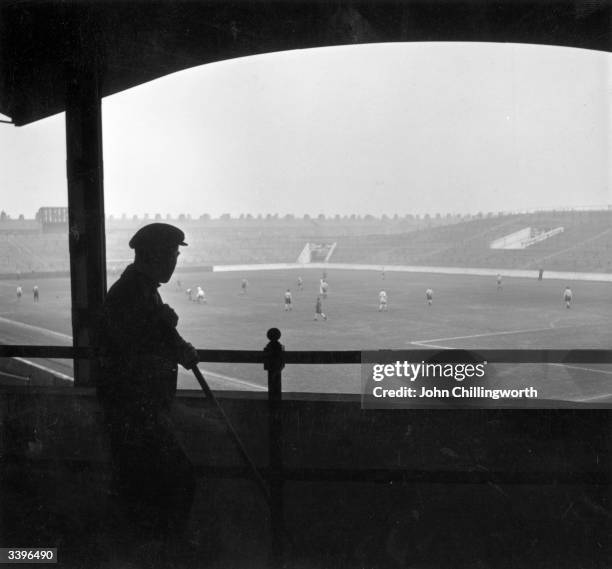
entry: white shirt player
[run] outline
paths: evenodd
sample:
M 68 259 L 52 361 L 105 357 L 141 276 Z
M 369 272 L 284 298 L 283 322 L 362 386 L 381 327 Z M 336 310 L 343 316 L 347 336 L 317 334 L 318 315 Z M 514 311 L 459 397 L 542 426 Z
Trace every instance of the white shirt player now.
M 326 298 L 329 284 L 325 280 L 321 279 L 320 282 L 320 294 L 323 295 L 323 298 Z
M 430 288 L 429 287 L 426 291 L 426 298 L 428 305 L 432 306 L 433 296 L 433 290 Z
M 387 298 L 387 294 L 385 290 L 381 290 L 379 293 L 379 311 L 385 311 L 388 309 Z
M 292 310 L 292 294 L 288 288 L 284 295 L 284 307 L 285 311 L 288 311 Z
M 570 287 L 568 286 L 567 286 L 564 291 L 564 295 L 563 295 L 566 306 L 566 308 L 570 308 L 570 306 L 573 296 L 573 294 Z
M 199 285 L 197 288 L 196 298 L 197 302 L 201 302 L 206 303 L 206 297 L 205 293 L 201 287 Z

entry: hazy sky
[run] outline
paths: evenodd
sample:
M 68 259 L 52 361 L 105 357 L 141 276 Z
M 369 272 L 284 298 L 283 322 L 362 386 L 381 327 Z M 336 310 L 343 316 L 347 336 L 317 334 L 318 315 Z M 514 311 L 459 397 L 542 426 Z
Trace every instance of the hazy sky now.
M 103 100 L 106 209 L 108 214 L 211 213 L 379 214 L 489 211 L 612 204 L 610 149 L 612 80 L 611 54 L 556 47 L 503 44 L 407 43 L 302 50 L 233 60 L 180 72 Z M 65 139 L 63 114 L 20 128 L 0 124 L 2 208 L 12 214 L 32 217 L 40 205 L 66 205 Z

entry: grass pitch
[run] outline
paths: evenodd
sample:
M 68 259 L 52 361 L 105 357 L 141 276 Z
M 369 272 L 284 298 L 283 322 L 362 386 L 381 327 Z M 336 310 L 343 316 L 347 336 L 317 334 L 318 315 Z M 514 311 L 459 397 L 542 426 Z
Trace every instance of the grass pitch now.
M 304 270 L 182 273 L 179 268 L 172 281 L 160 289 L 163 299 L 177 310 L 181 334 L 198 348 L 261 349 L 267 344 L 266 331 L 275 326 L 282 331 L 281 341 L 288 350 L 451 348 L 478 349 L 546 348 L 555 349 L 597 348 L 608 349 L 612 346 L 612 285 L 605 283 L 505 278 L 499 291 L 494 277 L 464 276 L 386 271 L 384 280 L 379 271 L 327 270 L 329 290 L 322 307 L 329 320 L 314 321 L 315 303 L 319 290 L 320 270 Z M 65 279 L 39 279 L 40 303 L 34 304 L 31 291 L 34 281 L 21 279 L 24 295 L 18 302 L 15 293 L 17 281 L 0 282 L 0 332 L 2 342 L 67 345 L 71 334 L 69 280 Z M 600 402 L 611 395 L 612 368 L 598 365 L 539 365 L 518 363 L 488 366 L 488 378 L 490 385 L 517 388 L 535 386 L 543 398 Z M 361 383 L 359 366 L 336 365 L 330 366 L 292 365 L 282 372 L 285 391 L 359 393 Z M 202 364 L 213 389 L 265 390 L 266 374 L 259 365 Z M 199 286 L 206 290 L 207 304 L 189 301 L 185 289 Z M 566 284 L 575 292 L 571 310 L 566 309 L 561 295 Z M 378 312 L 378 292 L 383 289 L 388 293 L 388 312 Z M 188 372 L 180 373 L 181 388 L 197 388 L 197 384 Z M 284 312 L 284 293 L 288 287 L 293 294 L 293 311 Z M 433 288 L 433 306 L 426 305 L 425 289 Z M 241 280 L 248 279 L 247 293 L 242 295 Z M 298 275 L 304 279 L 303 291 L 297 288 Z

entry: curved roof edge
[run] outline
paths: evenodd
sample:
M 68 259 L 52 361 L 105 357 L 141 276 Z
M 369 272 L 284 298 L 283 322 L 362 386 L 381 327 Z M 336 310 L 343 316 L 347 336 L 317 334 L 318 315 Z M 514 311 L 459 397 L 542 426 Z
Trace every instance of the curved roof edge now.
M 0 113 L 11 117 L 16 125 L 24 125 L 66 110 L 66 83 L 85 69 L 98 77 L 101 96 L 107 96 L 183 69 L 232 58 L 293 49 L 382 42 L 472 41 L 543 44 L 611 51 L 611 31 L 610 4 L 605 0 L 372 0 L 366 1 L 220 0 L 94 1 L 47 1 L 14 0 L 3 3 L 0 10 Z

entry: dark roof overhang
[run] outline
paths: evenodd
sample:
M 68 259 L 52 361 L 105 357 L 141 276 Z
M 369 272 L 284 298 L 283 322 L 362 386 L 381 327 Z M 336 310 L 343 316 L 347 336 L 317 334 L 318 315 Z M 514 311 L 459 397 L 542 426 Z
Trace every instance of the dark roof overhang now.
M 610 51 L 610 6 L 606 0 L 402 0 L 336 1 L 256 0 L 224 1 L 128 1 L 123 2 L 5 1 L 0 8 L 0 113 L 11 117 L 16 125 L 24 125 L 65 110 L 66 81 L 74 80 L 83 66 L 97 74 L 101 96 L 107 96 L 180 70 L 220 60 L 284 50 L 375 42 L 482 41 L 546 44 Z

